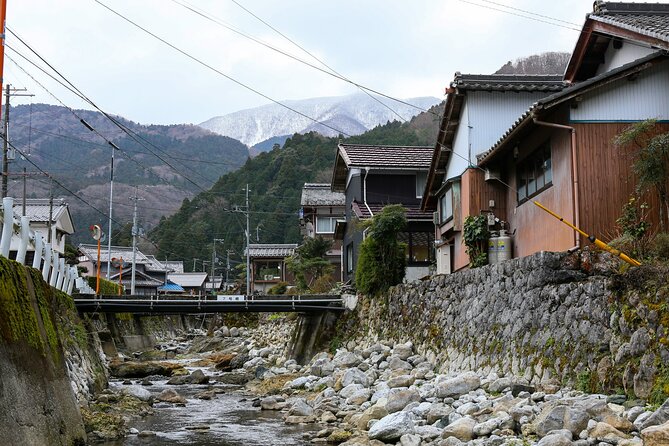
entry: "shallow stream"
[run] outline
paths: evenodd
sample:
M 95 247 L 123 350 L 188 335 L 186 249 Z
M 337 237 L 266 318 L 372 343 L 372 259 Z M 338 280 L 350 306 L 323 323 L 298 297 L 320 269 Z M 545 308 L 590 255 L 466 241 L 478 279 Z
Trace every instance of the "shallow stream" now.
M 311 443 L 303 437 L 306 432 L 313 431 L 314 427 L 284 424 L 281 412 L 275 411 L 264 411 L 252 406 L 254 396 L 244 392 L 239 387 L 220 384 L 197 385 L 191 384 L 174 386 L 166 384 L 166 380 L 153 381 L 153 385 L 144 387 L 156 396 L 165 388 L 172 388 L 187 399 L 187 406 L 179 406 L 168 403 L 156 402 L 153 407 L 154 414 L 143 418 L 130 421 L 128 426 L 137 430 L 155 432 L 155 436 L 147 437 L 135 435 L 130 435 L 124 439 L 100 444 L 106 446 L 155 446 L 160 445 L 233 446 L 307 445 Z M 219 392 L 212 400 L 204 400 L 194 397 L 197 393 L 213 389 Z M 109 383 L 111 388 L 122 386 L 120 381 L 116 380 Z

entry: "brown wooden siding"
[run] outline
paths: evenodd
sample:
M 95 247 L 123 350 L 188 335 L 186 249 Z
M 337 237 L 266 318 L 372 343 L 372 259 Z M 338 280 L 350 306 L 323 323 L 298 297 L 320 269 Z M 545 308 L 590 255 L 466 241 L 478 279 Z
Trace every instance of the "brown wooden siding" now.
M 633 158 L 630 152 L 613 146 L 612 139 L 631 124 L 627 123 L 588 123 L 586 124 L 574 124 L 577 138 L 577 167 L 579 176 L 580 224 L 583 230 L 605 241 L 615 238 L 618 234 L 616 219 L 621 215 L 622 207 L 635 191 L 637 180 L 632 171 Z M 659 223 L 659 203 L 655 193 L 646 193 L 642 199 L 650 205 L 650 213 L 652 228 L 657 231 Z M 669 123 L 657 124 L 660 132 L 669 131 Z

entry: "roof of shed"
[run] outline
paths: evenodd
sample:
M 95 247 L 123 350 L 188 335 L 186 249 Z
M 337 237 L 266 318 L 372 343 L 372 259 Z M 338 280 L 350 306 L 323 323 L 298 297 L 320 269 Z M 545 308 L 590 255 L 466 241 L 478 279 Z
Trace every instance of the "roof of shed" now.
M 191 272 L 189 273 L 168 273 L 168 281 L 171 281 L 184 287 L 202 287 L 209 275 L 205 272 Z
M 345 195 L 340 192 L 332 192 L 330 183 L 305 183 L 302 190 L 301 201 L 301 206 L 345 206 Z
M 249 256 L 252 258 L 284 258 L 292 255 L 297 247 L 297 244 L 249 244 Z

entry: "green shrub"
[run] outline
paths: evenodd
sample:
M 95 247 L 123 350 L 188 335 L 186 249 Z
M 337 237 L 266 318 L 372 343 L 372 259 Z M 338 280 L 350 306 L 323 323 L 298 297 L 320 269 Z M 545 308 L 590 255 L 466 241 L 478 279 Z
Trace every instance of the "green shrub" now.
M 463 226 L 463 242 L 466 246 L 466 252 L 470 260 L 470 267 L 473 268 L 484 266 L 488 263 L 487 249 L 488 245 L 488 241 L 490 234 L 487 223 L 487 217 L 484 215 L 470 216 L 465 219 Z
M 355 282 L 358 290 L 367 295 L 377 295 L 385 291 L 392 286 L 401 283 L 404 277 L 406 264 L 406 244 L 398 241 L 396 236 L 406 227 L 406 220 L 405 209 L 400 205 L 385 206 L 382 211 L 365 224 L 368 230 L 367 237 L 360 246 L 359 256 L 355 276 Z
M 104 295 L 119 295 L 119 284 L 107 280 L 100 277 L 100 289 L 99 294 Z M 96 276 L 89 276 L 87 278 L 89 286 L 94 290 L 96 289 Z M 121 289 L 121 294 L 123 294 L 123 289 Z
M 655 237 L 651 243 L 651 252 L 652 256 L 660 260 L 665 261 L 669 260 L 669 233 L 658 233 Z
M 285 295 L 288 287 L 288 283 L 286 282 L 280 282 L 268 289 L 268 294 L 273 295 Z

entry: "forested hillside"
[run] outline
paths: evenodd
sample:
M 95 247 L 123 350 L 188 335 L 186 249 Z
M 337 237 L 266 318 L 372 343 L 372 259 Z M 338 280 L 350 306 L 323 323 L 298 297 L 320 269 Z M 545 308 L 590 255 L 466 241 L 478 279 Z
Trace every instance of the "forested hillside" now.
M 176 214 L 163 220 L 149 236 L 159 247 L 158 257 L 186 260 L 185 265 L 187 269 L 193 268 L 193 259 L 211 259 L 213 239 L 225 239 L 215 245 L 221 259 L 228 248 L 234 250 L 236 260 L 241 257 L 244 247 L 245 214 L 233 210 L 245 204 L 245 189 L 247 182 L 249 187 L 251 242 L 256 243 L 285 243 L 300 242 L 298 219 L 299 204 L 302 186 L 306 182 L 330 182 L 338 138 L 329 138 L 313 132 L 302 135 L 296 134 L 287 140 L 282 148 L 263 153 L 248 161 L 241 169 L 224 175 L 208 192 L 200 194 L 191 200 L 185 200 Z M 351 143 L 425 145 L 434 144 L 439 121 L 440 106 L 434 106 L 428 113 L 422 113 L 407 123 L 391 122 L 377 127 L 361 135 L 345 139 Z
M 104 213 L 108 212 L 111 147 L 101 136 L 89 130 L 79 120 L 80 116 L 98 132 L 121 149 L 115 153 L 114 186 L 114 219 L 123 225 L 132 218 L 132 202 L 128 199 L 134 192 L 134 186 L 139 186 L 138 195 L 145 200 L 139 203 L 139 214 L 145 228 L 155 226 L 162 215 L 168 215 L 177 210 L 183 198 L 210 188 L 220 176 L 243 165 L 248 157 L 248 148 L 239 141 L 212 133 L 194 125 L 142 125 L 120 118 L 115 118 L 128 129 L 129 136 L 98 112 L 77 109 L 73 113 L 64 107 L 40 104 L 13 107 L 10 114 L 10 140 L 30 161 L 23 160 L 19 155 L 10 165 L 10 173 L 19 173 L 25 168 L 34 174 L 27 181 L 27 197 L 47 198 L 51 186 L 44 176 L 36 175 L 37 166 L 48 173 L 70 191 Z M 77 232 L 73 238 L 74 242 L 91 241 L 86 228 L 91 224 L 102 223 L 106 229 L 106 217 L 54 183 L 53 192 L 56 197 L 65 196 L 70 205 Z M 22 183 L 19 177 L 10 175 L 9 194 L 18 200 L 22 195 Z

